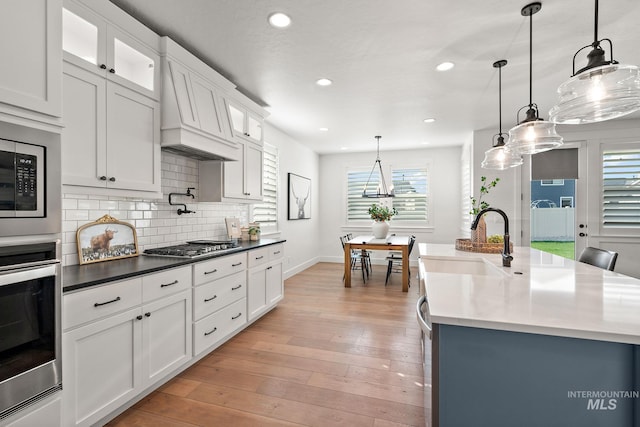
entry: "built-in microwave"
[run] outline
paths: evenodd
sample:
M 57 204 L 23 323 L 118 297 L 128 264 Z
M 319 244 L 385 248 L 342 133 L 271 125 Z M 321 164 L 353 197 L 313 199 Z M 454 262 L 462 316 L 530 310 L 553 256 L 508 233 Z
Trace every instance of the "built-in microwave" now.
M 28 144 L 4 139 L 0 139 L 0 217 L 45 217 L 44 205 L 45 185 L 45 147 L 37 145 Z
M 0 121 L 0 238 L 7 236 L 26 236 L 56 234 L 61 233 L 61 163 L 60 134 L 45 131 Z

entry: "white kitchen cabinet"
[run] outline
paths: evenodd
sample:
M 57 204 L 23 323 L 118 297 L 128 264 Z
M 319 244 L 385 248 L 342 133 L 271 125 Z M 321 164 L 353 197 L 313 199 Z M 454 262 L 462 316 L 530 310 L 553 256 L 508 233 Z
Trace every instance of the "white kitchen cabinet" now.
M 137 34 L 132 35 L 123 31 L 118 27 L 88 8 L 71 0 L 65 0 L 62 15 L 62 43 L 64 54 L 64 60 L 105 78 L 143 94 L 156 100 L 160 100 L 159 81 L 160 74 L 159 55 L 153 49 L 140 42 Z M 150 32 L 139 23 L 133 31 L 140 32 Z
M 224 340 L 229 338 L 236 332 L 245 326 L 247 322 L 247 310 L 246 297 L 237 301 L 194 323 L 194 355 L 198 356 L 204 352 L 209 351 L 218 345 L 222 344 Z
M 62 184 L 85 187 L 152 192 L 160 192 L 160 164 L 161 158 L 159 140 L 160 114 L 158 102 L 69 63 L 64 63 L 64 96 L 63 111 L 66 125 L 62 135 Z
M 241 140 L 245 140 L 262 145 L 263 141 L 263 118 L 257 114 L 254 113 L 240 103 L 230 98 L 225 98 L 225 105 L 231 126 L 233 135 Z
M 136 396 L 142 387 L 142 311 L 138 307 L 63 333 L 63 370 L 64 374 L 63 397 L 63 426 L 91 426 L 112 411 Z
M 37 116 L 39 121 L 51 121 L 53 117 L 60 118 L 62 113 L 62 94 L 61 75 L 62 63 L 61 40 L 61 16 L 62 4 L 61 0 L 4 0 L 2 4 L 2 12 L 0 16 L 0 40 L 2 40 L 2 67 L 0 67 L 0 110 L 23 117 L 34 118 L 34 112 L 43 114 L 50 117 Z
M 274 307 L 282 299 L 284 294 L 282 268 L 283 248 L 283 244 L 276 244 L 248 252 L 249 266 L 247 285 L 248 289 L 247 301 L 248 313 L 248 320 L 252 321 L 259 317 Z
M 192 320 L 191 267 L 183 267 L 64 295 L 63 346 L 64 397 L 63 426 L 88 426 L 97 423 L 107 415 L 171 373 L 188 363 L 192 357 Z
M 263 193 L 263 147 L 246 141 L 239 141 L 242 151 L 241 159 L 237 161 L 208 161 L 200 162 L 199 173 L 199 182 L 200 186 L 199 200 L 207 202 L 219 202 L 230 201 L 254 203 L 262 201 Z
M 143 383 L 143 387 L 150 385 L 161 379 L 190 360 L 192 356 L 192 308 L 191 289 L 179 293 L 142 306 L 144 319 L 142 325 Z

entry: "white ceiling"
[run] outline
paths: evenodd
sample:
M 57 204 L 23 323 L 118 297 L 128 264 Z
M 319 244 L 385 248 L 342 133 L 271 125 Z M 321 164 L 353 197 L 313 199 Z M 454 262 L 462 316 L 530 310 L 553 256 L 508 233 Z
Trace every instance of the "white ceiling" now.
M 270 111 L 268 121 L 318 153 L 340 152 L 345 146 L 350 151 L 375 151 L 375 135 L 382 135 L 381 150 L 458 145 L 470 140 L 473 129 L 498 129 L 498 71 L 491 66 L 495 60 L 507 59 L 509 63 L 503 70 L 503 131 L 516 124 L 516 111 L 529 103 L 529 18 L 521 16 L 521 8 L 531 2 L 506 0 L 175 0 L 110 0 L 161 35 L 168 35 L 236 84 L 240 90 Z M 533 16 L 533 102 L 538 104 L 541 116 L 545 118 L 554 103 L 556 87 L 570 76 L 574 52 L 593 41 L 594 0 L 545 0 L 541 11 Z M 640 0 L 601 0 L 598 38 L 610 38 L 614 44 L 615 59 L 623 63 L 640 65 Z M 285 29 L 274 29 L 266 22 L 269 14 L 281 10 L 292 17 L 292 25 Z M 449 72 L 437 72 L 434 67 L 444 61 L 452 61 L 457 65 Z M 319 87 L 314 82 L 323 76 L 334 81 L 331 87 Z M 422 119 L 435 117 L 436 123 L 425 124 Z M 579 61 L 577 68 L 584 66 L 586 61 Z M 330 128 L 328 132 L 318 131 L 322 127 Z

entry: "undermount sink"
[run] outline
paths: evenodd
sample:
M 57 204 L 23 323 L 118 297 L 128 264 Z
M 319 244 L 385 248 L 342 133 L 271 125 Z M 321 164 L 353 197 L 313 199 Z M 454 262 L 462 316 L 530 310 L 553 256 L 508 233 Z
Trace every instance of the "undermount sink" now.
M 488 262 L 481 258 L 438 257 L 434 256 L 421 256 L 425 272 L 459 274 L 506 277 L 509 274 L 499 267 Z

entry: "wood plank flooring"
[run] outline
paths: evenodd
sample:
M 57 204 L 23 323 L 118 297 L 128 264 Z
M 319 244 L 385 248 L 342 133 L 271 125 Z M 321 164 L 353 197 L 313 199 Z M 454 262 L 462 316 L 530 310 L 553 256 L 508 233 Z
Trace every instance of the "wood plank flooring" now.
M 380 427 L 403 426 L 425 426 L 423 402 L 423 375 L 421 361 L 420 334 L 415 315 L 418 285 L 414 282 L 408 293 L 401 293 L 401 274 L 394 274 L 389 285 L 384 287 L 385 266 L 375 266 L 373 275 L 364 286 L 360 277 L 354 277 L 351 288 L 344 288 L 342 280 L 342 264 L 320 263 L 285 281 L 285 297 L 276 308 L 232 339 L 109 423 L 109 427 L 144 426 L 323 426 L 367 426 Z

